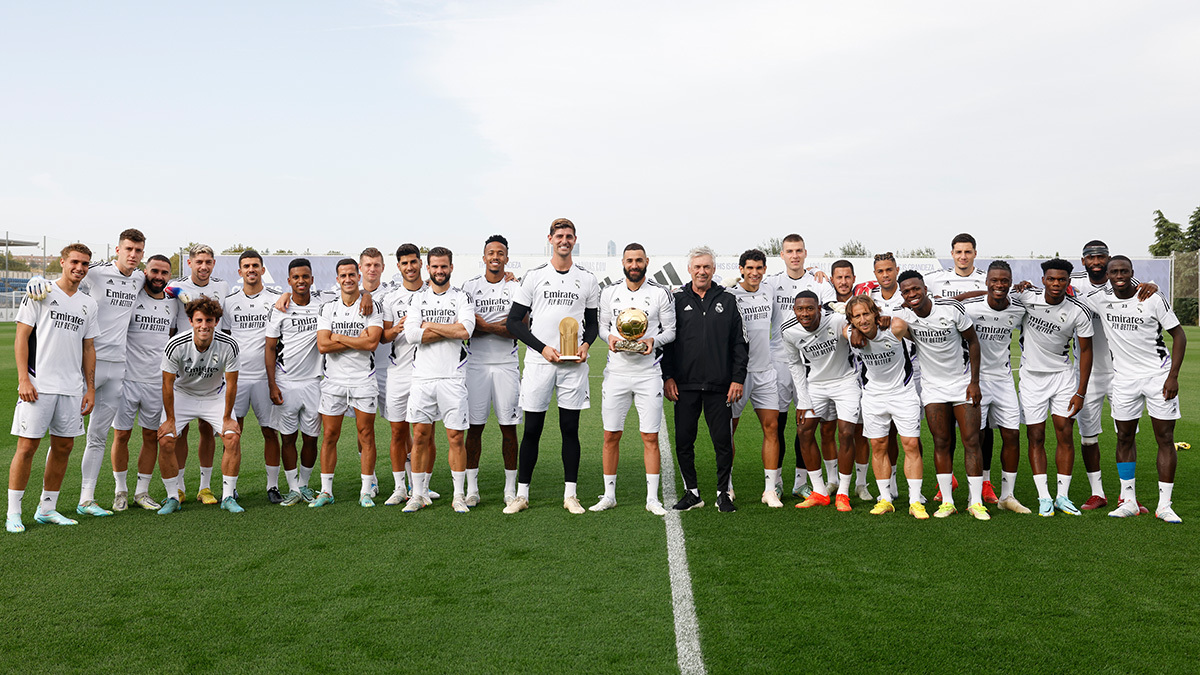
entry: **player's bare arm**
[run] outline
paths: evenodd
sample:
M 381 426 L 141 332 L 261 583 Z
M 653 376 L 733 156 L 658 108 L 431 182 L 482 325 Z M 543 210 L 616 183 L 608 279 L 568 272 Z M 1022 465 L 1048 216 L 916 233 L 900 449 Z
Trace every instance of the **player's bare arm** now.
M 226 381 L 225 404 L 222 427 L 222 435 L 240 435 L 241 431 L 234 413 L 236 398 L 238 373 L 236 372 L 226 372 L 224 375 Z
M 976 329 L 972 326 L 964 331 L 960 331 L 963 339 L 967 341 L 970 361 L 970 382 L 967 388 L 967 398 L 975 407 L 979 407 L 982 400 L 981 390 L 979 384 L 980 358 L 980 349 Z
M 274 405 L 282 405 L 284 400 L 276 381 L 276 372 L 274 358 L 277 348 L 279 338 L 266 337 L 264 354 L 266 369 L 266 373 L 270 399 Z
M 81 414 L 86 415 L 91 413 L 95 403 L 96 388 L 95 384 L 96 356 L 94 344 L 94 339 L 88 338 L 83 340 L 82 366 L 85 382 L 86 390 L 81 402 Z
M 174 413 L 174 383 L 176 378 L 175 374 L 164 371 L 162 375 L 163 381 L 162 389 L 164 422 L 160 425 L 158 432 L 158 439 L 162 441 L 167 438 L 173 437 L 176 431 Z
M 20 400 L 27 402 L 37 402 L 38 393 L 29 376 L 28 366 L 29 360 L 29 340 L 33 330 L 32 326 L 18 322 L 16 326 L 16 336 L 14 346 L 15 358 L 18 375 L 18 392 Z
M 1187 341 L 1185 332 L 1181 326 L 1177 326 L 1167 331 L 1172 339 L 1172 364 L 1164 385 L 1163 393 L 1166 400 L 1174 399 L 1178 394 L 1179 388 L 1178 377 L 1185 355 Z
M 1079 361 L 1079 380 L 1077 392 L 1071 398 L 1067 417 L 1072 418 L 1082 409 L 1086 396 L 1092 368 L 1093 359 L 1092 338 L 1076 336 L 1080 348 Z

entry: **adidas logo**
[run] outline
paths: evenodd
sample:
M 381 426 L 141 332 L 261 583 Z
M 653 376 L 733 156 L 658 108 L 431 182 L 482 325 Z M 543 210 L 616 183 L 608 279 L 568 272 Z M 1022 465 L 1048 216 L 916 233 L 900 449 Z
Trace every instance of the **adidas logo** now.
M 114 283 L 112 279 L 108 279 L 107 281 L 107 285 L 113 285 Z
M 60 304 L 56 301 L 58 300 L 51 300 L 50 305 L 51 306 L 57 306 Z
M 686 305 L 684 311 L 692 311 L 692 309 L 693 309 L 691 305 Z
M 541 285 L 546 286 L 550 286 L 551 284 L 551 282 L 550 281 L 546 281 Z
M 144 305 L 143 304 L 139 304 L 137 307 L 137 309 L 144 309 Z

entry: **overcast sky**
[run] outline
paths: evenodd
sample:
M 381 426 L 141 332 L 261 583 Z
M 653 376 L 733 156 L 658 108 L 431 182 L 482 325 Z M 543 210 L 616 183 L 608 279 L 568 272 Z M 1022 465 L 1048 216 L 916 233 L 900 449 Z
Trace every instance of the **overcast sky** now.
M 942 251 L 960 230 L 977 235 L 981 255 L 1055 253 L 1076 257 L 1087 238 L 1105 238 L 1114 251 L 1145 255 L 1155 208 L 1183 224 L 1200 203 L 1200 6 L 1193 2 L 622 2 L 344 2 L 7 2 L 0 11 L 0 230 L 105 245 L 129 225 L 144 230 L 152 253 L 197 240 L 222 248 L 238 242 L 271 249 L 355 252 L 371 244 L 390 251 L 406 240 L 477 255 L 489 233 L 506 233 L 514 252 L 541 252 L 550 220 L 566 216 L 577 223 L 583 254 L 603 253 L 606 242 L 642 241 L 652 254 L 677 254 L 703 242 L 728 255 L 795 230 L 817 256 L 855 238 L 874 251 L 933 246 Z

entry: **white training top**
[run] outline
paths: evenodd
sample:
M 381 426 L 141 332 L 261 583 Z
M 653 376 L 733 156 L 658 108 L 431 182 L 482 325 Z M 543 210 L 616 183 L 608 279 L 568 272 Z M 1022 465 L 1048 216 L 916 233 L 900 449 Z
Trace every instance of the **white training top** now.
M 215 330 L 213 340 L 203 353 L 196 348 L 192 330 L 177 335 L 168 342 L 161 361 L 161 371 L 176 375 L 174 388 L 195 398 L 210 398 L 219 394 L 225 389 L 225 373 L 237 372 L 239 365 L 238 347 L 234 338 Z
M 297 382 L 322 378 L 322 356 L 317 348 L 317 327 L 320 302 L 311 296 L 308 305 L 298 305 L 293 299 L 284 313 L 272 307 L 269 312 L 264 337 L 277 338 L 275 358 L 276 376 L 281 381 Z
M 1022 328 L 1020 342 L 1022 352 L 1020 368 L 1031 372 L 1050 373 L 1063 372 L 1073 368 L 1070 357 L 1072 341 L 1075 336 L 1088 337 L 1093 336 L 1091 313 L 1078 299 L 1066 295 L 1057 305 L 1047 304 L 1043 289 L 1032 289 L 1013 295 L 1026 305 L 1027 312 Z
M 181 294 L 187 294 L 190 300 L 194 300 L 202 296 L 211 298 L 221 303 L 230 292 L 228 282 L 216 277 L 211 277 L 206 285 L 202 286 L 195 285 L 190 276 L 183 276 L 169 282 L 169 286 L 180 289 Z M 180 332 L 191 331 L 191 326 L 185 308 L 185 304 L 180 297 L 178 303 L 177 327 Z
M 643 309 L 647 317 L 647 328 L 644 337 L 653 338 L 653 348 L 650 354 L 639 354 L 627 352 L 613 352 L 608 355 L 606 371 L 621 375 L 661 374 L 662 347 L 675 339 L 676 321 L 674 299 L 669 289 L 647 278 L 637 290 L 629 290 L 626 280 L 607 287 L 601 293 L 599 317 L 600 326 L 599 337 L 607 342 L 609 335 L 622 339 L 616 329 L 616 321 L 622 311 L 629 308 Z
M 849 343 L 842 331 L 847 324 L 846 317 L 841 314 L 823 314 L 814 332 L 806 330 L 795 316 L 783 325 L 782 337 L 789 364 L 804 363 L 808 385 L 831 383 L 847 378 L 853 378 L 856 374 L 855 364 L 851 357 Z
M 266 379 L 265 354 L 266 329 L 269 313 L 282 293 L 278 290 L 267 286 L 257 294 L 247 295 L 242 287 L 235 290 L 223 299 L 222 306 L 223 314 L 219 327 L 223 330 L 228 330 L 238 344 L 241 361 L 239 368 L 239 382 L 253 382 Z
M 810 290 L 817 294 L 821 305 L 836 300 L 836 292 L 829 282 L 822 283 L 817 281 L 814 274 L 805 271 L 799 279 L 792 279 L 786 270 L 764 277 L 762 287 L 769 287 L 772 298 L 770 349 L 776 360 L 786 360 L 782 339 L 783 324 L 796 318 L 793 308 L 796 295 L 805 290 Z
M 1124 380 L 1148 378 L 1172 367 L 1171 354 L 1164 341 L 1163 331 L 1179 326 L 1180 322 L 1163 294 L 1157 292 L 1145 301 L 1140 301 L 1136 296 L 1126 299 L 1119 299 L 1109 287 L 1097 290 L 1087 296 L 1087 302 L 1103 320 L 1108 335 L 1114 374 Z
M 17 312 L 16 321 L 34 328 L 28 339 L 28 370 L 31 381 L 39 393 L 77 396 L 86 393 L 86 382 L 82 371 L 83 340 L 96 339 L 100 333 L 98 303 L 94 298 L 79 291 L 69 296 L 56 282 L 49 282 L 50 294 L 38 302 L 25 296 Z
M 1113 360 L 1108 341 L 1104 328 L 1104 323 L 1092 306 L 1085 301 L 1089 308 L 1093 310 L 1093 329 L 1092 342 L 1093 360 L 1091 377 L 1103 376 L 1113 373 Z M 1092 293 L 1110 287 L 1107 281 L 1098 285 L 1092 283 L 1087 275 L 1086 271 L 1072 273 L 1071 284 L 1075 291 L 1075 297 L 1083 300 Z M 1078 364 L 1078 346 L 1076 343 L 1074 352 Z
M 413 379 L 465 378 L 468 358 L 467 340 L 444 339 L 426 343 L 421 342 L 423 331 L 422 324 L 426 322 L 445 324 L 461 323 L 469 336 L 475 326 L 475 311 L 470 297 L 459 288 L 451 287 L 440 293 L 435 292 L 431 285 L 410 297 L 403 334 L 409 343 L 417 345 L 413 365 Z
M 869 338 L 862 348 L 850 347 L 863 367 L 859 374 L 864 394 L 875 395 L 886 395 L 914 388 L 912 360 L 906 341 L 896 337 L 892 330 L 879 328 L 874 339 Z
M 474 312 L 489 323 L 504 322 L 511 308 L 513 297 L 519 287 L 516 281 L 502 280 L 496 283 L 490 283 L 484 275 L 478 275 L 463 283 L 462 290 L 470 297 L 474 307 Z M 470 362 L 475 365 L 486 364 L 516 364 L 518 359 L 518 349 L 517 340 L 489 333 L 472 337 L 469 344 Z
M 1008 306 L 1002 310 L 995 310 L 988 302 L 986 296 L 979 296 L 961 301 L 969 317 L 975 326 L 980 348 L 980 379 L 992 379 L 1011 378 L 1011 348 L 1013 332 L 1022 325 L 1027 310 L 1020 299 L 1011 296 Z
M 529 271 L 522 280 L 512 301 L 530 307 L 530 328 L 534 336 L 543 343 L 556 349 L 560 348 L 559 325 L 561 320 L 567 317 L 573 317 L 580 323 L 579 334 L 582 341 L 585 309 L 598 309 L 600 296 L 599 284 L 594 274 L 578 265 L 572 265 L 566 272 L 559 272 L 549 264 L 544 264 Z M 525 365 L 545 363 L 544 357 L 535 349 L 527 349 L 525 359 Z
M 369 317 L 365 317 L 360 313 L 359 304 L 360 298 L 356 298 L 350 305 L 343 304 L 339 293 L 337 297 L 322 304 L 318 311 L 317 331 L 328 330 L 334 333 L 350 337 L 359 337 L 368 327 L 375 326 L 382 330 L 382 307 L 376 301 L 374 310 Z M 360 385 L 375 374 L 374 350 L 345 349 L 340 351 L 324 354 L 323 367 L 325 378 L 336 384 L 348 386 Z
M 91 263 L 86 277 L 81 281 L 79 289 L 97 301 L 99 308 L 99 333 L 94 342 L 97 361 L 121 362 L 125 357 L 129 319 L 135 300 L 145 281 L 144 273 L 136 269 L 128 276 L 121 273 L 113 261 Z
M 875 287 L 870 292 L 870 296 L 875 302 L 880 309 L 881 314 L 888 315 L 894 315 L 904 307 L 904 300 L 897 286 L 894 293 L 890 299 L 883 299 L 881 288 Z
M 909 324 L 909 331 L 915 345 L 921 373 L 922 382 L 934 387 L 953 387 L 969 379 L 970 367 L 969 347 L 960 334 L 972 326 L 971 319 L 967 316 L 964 306 L 956 300 L 943 298 L 933 298 L 931 313 L 926 317 L 920 317 L 907 306 L 894 313 Z
M 392 349 L 392 343 L 383 342 L 382 337 L 374 352 L 374 358 L 377 365 L 376 376 L 382 387 L 386 381 L 387 369 Z M 386 305 L 388 297 L 394 289 L 391 283 L 387 281 L 381 281 L 380 285 L 371 294 L 373 300 L 378 308 Z M 339 287 L 334 297 L 340 297 L 340 289 Z M 367 292 L 360 284 L 360 292 Z
M 162 384 L 161 363 L 165 347 L 175 326 L 178 307 L 176 300 L 165 297 L 158 299 L 150 297 L 143 288 L 138 295 L 129 319 L 126 355 L 125 379 L 133 382 Z
M 739 283 L 727 290 L 735 296 L 742 319 L 743 327 L 749 346 L 748 372 L 760 372 L 770 370 L 774 367 L 771 356 L 771 334 L 773 299 L 772 288 L 765 283 L 761 284 L 757 291 L 751 292 L 747 290 Z M 793 311 L 792 316 L 794 321 L 795 316 Z
M 986 273 L 974 267 L 971 273 L 966 276 L 960 276 L 954 267 L 950 267 L 943 270 L 924 275 L 924 279 L 929 293 L 935 296 L 951 298 L 957 295 L 968 292 L 986 290 Z
M 412 291 L 401 285 L 394 287 L 385 299 L 383 306 L 383 321 L 393 324 L 405 318 L 409 303 L 412 296 L 428 288 L 428 283 L 423 283 L 422 287 L 416 291 Z M 416 345 L 408 342 L 402 330 L 389 345 L 388 358 L 386 365 L 390 368 L 400 368 L 410 372 L 416 350 Z

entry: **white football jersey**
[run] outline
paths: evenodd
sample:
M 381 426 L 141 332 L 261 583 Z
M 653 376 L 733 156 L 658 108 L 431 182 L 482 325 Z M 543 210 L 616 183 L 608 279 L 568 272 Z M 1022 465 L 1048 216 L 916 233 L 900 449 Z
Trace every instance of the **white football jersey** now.
M 880 309 L 881 313 L 885 315 L 894 315 L 904 307 L 904 300 L 897 286 L 891 298 L 885 299 L 880 288 L 876 287 L 870 291 L 870 296 L 875 302 Z
M 183 276 L 171 281 L 169 285 L 180 289 L 181 293 L 187 294 L 190 300 L 194 300 L 202 296 L 211 298 L 221 303 L 230 292 L 228 282 L 216 277 L 211 277 L 206 285 L 202 286 L 195 285 L 190 276 Z M 185 308 L 185 303 L 179 298 L 178 307 L 177 327 L 180 332 L 192 330 Z
M 99 333 L 94 342 L 97 360 L 119 362 L 125 358 L 127 331 L 134 302 L 145 281 L 144 273 L 136 269 L 128 276 L 121 273 L 113 261 L 91 263 L 86 277 L 81 281 L 79 289 L 96 300 L 99 306 Z
M 428 283 L 423 283 L 422 287 L 414 292 L 401 285 L 396 287 L 388 295 L 383 305 L 383 321 L 393 324 L 405 318 L 408 306 L 412 296 L 428 287 Z M 417 345 L 408 342 L 403 331 L 389 344 L 388 359 L 384 365 L 391 367 L 411 368 Z
M 368 327 L 375 326 L 382 331 L 383 315 L 382 307 L 376 301 L 375 309 L 369 317 L 363 316 L 360 311 L 358 297 L 349 306 L 344 303 L 339 296 L 322 304 L 318 311 L 317 329 L 351 337 L 359 337 Z M 336 384 L 354 386 L 362 384 L 367 378 L 375 376 L 374 352 L 354 349 L 346 349 L 341 351 L 324 354 L 323 369 L 325 378 Z
M 1011 378 L 1011 347 L 1013 332 L 1021 327 L 1026 313 L 1026 308 L 1019 298 L 1012 297 L 1006 309 L 996 311 L 988 302 L 986 296 L 979 296 L 961 301 L 969 317 L 975 326 L 980 348 L 980 379 L 992 379 Z
M 760 285 L 758 290 L 753 292 L 748 291 L 739 283 L 727 290 L 735 296 L 742 319 L 743 327 L 749 346 L 749 359 L 747 367 L 748 372 L 759 372 L 773 369 L 771 354 L 771 334 L 773 299 L 772 288 L 765 283 Z M 793 321 L 796 316 L 792 313 Z
M 894 314 L 909 323 L 909 331 L 915 346 L 923 383 L 927 382 L 936 387 L 952 387 L 970 372 L 969 348 L 961 333 L 971 327 L 972 323 L 961 302 L 944 298 L 934 298 L 930 314 L 922 318 L 906 306 Z
M 490 283 L 484 275 L 477 275 L 463 284 L 462 289 L 471 298 L 475 313 L 490 323 L 503 322 L 508 315 L 514 295 L 520 285 L 515 281 L 502 280 L 496 283 Z M 506 338 L 493 334 L 485 334 L 472 337 L 469 344 L 470 361 L 474 364 L 507 364 L 516 363 L 518 358 L 518 347 L 516 339 Z
M 275 354 L 276 378 L 282 381 L 296 382 L 322 378 L 322 356 L 317 348 L 317 333 L 318 313 L 321 305 L 314 296 L 306 306 L 290 302 L 287 311 L 282 312 L 272 307 L 269 312 L 264 336 L 277 339 Z
M 464 326 L 468 335 L 473 331 L 475 323 L 475 311 L 470 297 L 459 288 L 451 287 L 441 293 L 436 293 L 431 285 L 410 297 L 405 321 L 404 334 L 407 341 L 417 346 L 413 362 L 413 379 L 465 378 L 465 367 L 468 359 L 467 340 L 444 339 L 425 343 L 421 342 L 423 333 L 422 324 L 426 322 L 446 324 L 460 323 Z
M 1083 303 L 1074 297 L 1066 296 L 1056 305 L 1047 304 L 1043 289 L 1032 289 L 1014 295 L 1026 305 L 1027 311 L 1020 336 L 1021 356 L 1021 369 L 1033 372 L 1048 373 L 1063 372 L 1073 368 L 1070 356 L 1074 337 L 1093 337 L 1091 313 Z
M 594 274 L 580 266 L 572 265 L 566 272 L 560 272 L 547 263 L 528 271 L 512 300 L 516 303 L 530 307 L 530 329 L 536 338 L 545 344 L 556 349 L 560 348 L 559 322 L 568 317 L 573 317 L 579 324 L 579 335 L 582 340 L 585 309 L 599 309 L 599 283 Z M 526 365 L 546 362 L 536 349 L 528 349 L 525 358 Z
M 1089 308 L 1093 310 L 1093 327 L 1092 346 L 1093 354 L 1092 377 L 1101 376 L 1113 373 L 1113 359 L 1108 340 L 1104 328 L 1104 323 L 1091 304 L 1085 301 Z M 1071 284 L 1077 298 L 1083 300 L 1093 293 L 1110 287 L 1107 281 L 1098 285 L 1092 283 L 1085 271 L 1071 273 Z M 1074 352 L 1078 363 L 1078 346 L 1076 343 Z
M 134 382 L 161 384 L 161 362 L 165 347 L 175 327 L 178 304 L 175 299 L 164 297 L 157 299 L 150 297 L 143 288 L 138 295 L 129 319 L 126 353 L 125 379 Z
M 840 314 L 824 314 L 813 332 L 806 330 L 795 316 L 783 325 L 782 336 L 789 363 L 803 363 L 809 385 L 835 382 L 856 375 L 856 365 L 852 358 L 848 341 L 842 332 L 847 324 L 845 316 Z
M 639 354 L 627 352 L 613 352 L 608 355 L 606 370 L 616 374 L 639 375 L 650 373 L 661 373 L 660 363 L 662 354 L 662 347 L 674 340 L 676 331 L 674 299 L 669 289 L 647 278 L 637 290 L 629 290 L 627 282 L 623 281 L 604 289 L 601 294 L 599 318 L 600 324 L 599 337 L 606 341 L 610 335 L 623 340 L 616 329 L 617 317 L 627 308 L 638 308 L 645 312 L 647 317 L 647 327 L 644 337 L 653 338 L 653 350 L 648 354 Z
M 238 347 L 234 338 L 215 330 L 213 340 L 204 352 L 197 350 L 191 330 L 177 335 L 168 342 L 161 361 L 161 371 L 176 375 L 174 388 L 194 397 L 209 398 L 219 394 L 225 389 L 225 374 L 238 371 L 239 364 Z
M 913 379 L 913 367 L 907 341 L 898 338 L 888 329 L 878 329 L 875 339 L 869 339 L 862 348 L 850 347 L 862 366 L 859 376 L 864 393 L 873 395 L 894 393 L 915 387 Z
M 265 350 L 266 329 L 269 313 L 281 294 L 277 289 L 266 287 L 257 294 L 248 295 L 241 286 L 224 298 L 222 304 L 223 314 L 219 328 L 228 331 L 238 344 L 241 361 L 239 369 L 239 382 L 252 382 L 266 379 Z
M 770 350 L 779 359 L 785 358 L 782 340 L 783 324 L 795 318 L 794 303 L 797 294 L 805 290 L 810 290 L 817 294 L 821 305 L 836 300 L 836 292 L 828 281 L 823 283 L 817 281 L 813 273 L 805 271 L 800 278 L 792 279 L 786 270 L 764 277 L 762 287 L 769 287 L 773 299 L 770 330 L 771 334 Z
M 1172 367 L 1171 354 L 1163 339 L 1163 331 L 1179 326 L 1180 322 L 1163 295 L 1157 292 L 1145 301 L 1140 301 L 1136 296 L 1126 299 L 1119 299 L 1109 287 L 1097 290 L 1087 296 L 1088 303 L 1103 320 L 1108 336 L 1114 373 L 1124 379 L 1138 379 L 1151 377 Z
M 384 342 L 381 340 L 375 350 L 374 358 L 377 365 L 376 372 L 377 378 L 382 382 L 386 382 L 386 373 L 393 344 Z M 382 307 L 386 305 L 388 297 L 394 289 L 390 281 L 382 281 L 380 285 L 370 294 L 377 307 Z M 364 288 L 360 284 L 360 292 L 364 292 Z M 340 288 L 337 295 L 340 297 Z
M 70 296 L 55 282 L 49 282 L 50 294 L 39 302 L 24 296 L 15 320 L 33 328 L 28 340 L 28 371 L 31 381 L 39 393 L 75 396 L 84 394 L 87 388 L 82 369 L 83 343 L 85 339 L 97 340 L 100 333 L 98 302 L 92 297 L 79 291 Z
M 960 276 L 954 267 L 923 275 L 929 293 L 934 296 L 952 298 L 960 294 L 975 291 L 986 290 L 986 273 L 978 269 L 973 269 L 971 273 L 966 276 Z

